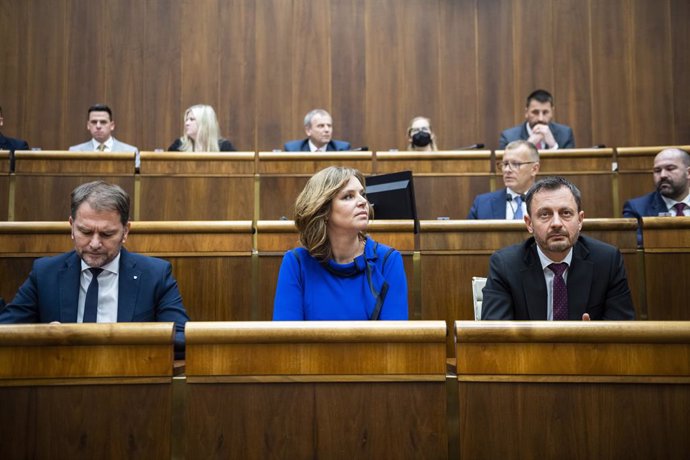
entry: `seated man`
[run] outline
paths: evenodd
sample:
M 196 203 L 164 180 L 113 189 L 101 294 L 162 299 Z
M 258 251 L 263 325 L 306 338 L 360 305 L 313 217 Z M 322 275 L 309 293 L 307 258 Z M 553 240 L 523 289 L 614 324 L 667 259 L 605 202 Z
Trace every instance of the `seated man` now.
M 174 322 L 176 331 L 175 347 L 178 357 L 184 350 L 184 327 L 188 319 L 176 281 L 172 276 L 170 262 L 129 252 L 121 246 L 126 241 L 130 227 L 129 217 L 130 199 L 126 192 L 116 185 L 95 181 L 78 186 L 71 194 L 71 215 L 69 219 L 74 250 L 57 256 L 40 258 L 35 261 L 30 274 L 13 299 L 0 313 L 0 323 L 28 323 L 137 322 Z
M 538 151 L 534 145 L 528 141 L 518 140 L 510 143 L 505 149 L 502 160 L 496 163 L 498 170 L 502 171 L 505 188 L 496 191 L 478 195 L 475 199 L 466 219 L 523 219 L 525 208 L 524 195 L 534 183 L 540 167 Z
M 8 150 L 12 152 L 19 150 L 29 150 L 29 146 L 27 142 L 23 140 L 4 136 L 1 132 L 0 135 L 0 150 Z M 2 107 L 0 105 L 0 129 L 4 124 L 4 119 L 2 111 Z
M 111 132 L 115 130 L 115 123 L 112 117 L 112 111 L 107 105 L 97 104 L 89 107 L 87 114 L 87 129 L 91 133 L 92 139 L 84 143 L 69 147 L 69 151 L 91 151 L 114 152 L 138 152 L 137 147 L 121 142 L 113 137 Z
M 483 293 L 482 320 L 633 320 L 635 314 L 621 253 L 614 247 L 594 239 L 580 235 L 584 216 L 581 206 L 580 190 L 562 177 L 551 177 L 536 182 L 526 194 L 527 212 L 524 218 L 528 231 L 534 235 L 524 242 L 497 251 L 490 258 L 489 275 Z
M 672 215 L 677 216 L 690 215 L 690 155 L 682 149 L 671 148 L 662 150 L 655 156 L 653 170 L 653 177 L 656 190 L 643 196 L 631 199 L 625 202 L 623 209 L 623 216 L 638 219 L 644 216 Z
M 552 121 L 554 108 L 552 95 L 547 91 L 539 89 L 533 92 L 527 97 L 525 113 L 526 122 L 503 131 L 499 140 L 499 148 L 503 149 L 511 142 L 519 139 L 526 140 L 532 143 L 540 150 L 549 150 L 575 148 L 574 134 L 570 127 Z
M 314 109 L 307 114 L 304 119 L 304 125 L 307 138 L 303 140 L 295 140 L 287 142 L 283 147 L 283 151 L 305 151 L 309 152 L 326 151 L 346 151 L 351 150 L 351 146 L 348 142 L 336 140 L 332 140 L 333 123 L 330 114 L 326 111 L 322 109 Z

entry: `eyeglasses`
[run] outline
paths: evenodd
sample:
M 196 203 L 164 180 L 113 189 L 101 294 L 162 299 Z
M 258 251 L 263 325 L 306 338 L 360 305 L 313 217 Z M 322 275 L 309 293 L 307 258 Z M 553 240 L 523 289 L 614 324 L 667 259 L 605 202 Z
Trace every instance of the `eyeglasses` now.
M 523 165 L 527 164 L 531 164 L 538 163 L 535 161 L 520 162 L 510 161 L 504 161 L 502 162 L 497 162 L 496 164 L 497 168 L 499 171 L 503 171 L 505 169 L 517 170 Z
M 426 127 L 423 127 L 419 128 L 411 128 L 409 131 L 411 135 L 415 134 L 419 132 L 423 132 L 430 133 L 430 128 Z

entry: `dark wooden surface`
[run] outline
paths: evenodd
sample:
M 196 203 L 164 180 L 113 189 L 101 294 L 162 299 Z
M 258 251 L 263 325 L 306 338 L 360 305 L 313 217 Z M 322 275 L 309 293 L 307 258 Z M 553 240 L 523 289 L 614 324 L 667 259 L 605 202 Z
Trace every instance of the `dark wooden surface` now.
M 0 90 L 6 119 L 3 134 L 27 139 L 31 146 L 60 150 L 88 139 L 85 127 L 87 107 L 100 101 L 112 105 L 117 138 L 146 150 L 165 148 L 183 132 L 183 111 L 192 104 L 207 103 L 216 107 L 222 134 L 243 150 L 269 150 L 280 147 L 286 140 L 304 137 L 303 116 L 312 108 L 323 107 L 333 112 L 335 137 L 375 150 L 406 149 L 408 121 L 418 114 L 431 117 L 441 148 L 451 149 L 480 142 L 496 149 L 501 130 L 523 121 L 524 99 L 535 88 L 546 88 L 555 95 L 555 119 L 573 127 L 578 146 L 688 144 L 690 114 L 684 102 L 689 94 L 690 62 L 685 52 L 690 43 L 686 30 L 690 11 L 686 2 L 675 0 L 641 0 L 621 9 L 620 4 L 590 0 L 452 1 L 357 1 L 323 0 L 318 2 L 269 0 L 204 0 L 192 3 L 181 0 L 113 1 L 97 0 L 86 6 L 74 0 L 56 0 L 48 11 L 41 0 L 8 0 L 0 8 L 0 42 L 5 43 Z M 204 25 L 191 40 L 182 32 L 186 17 Z

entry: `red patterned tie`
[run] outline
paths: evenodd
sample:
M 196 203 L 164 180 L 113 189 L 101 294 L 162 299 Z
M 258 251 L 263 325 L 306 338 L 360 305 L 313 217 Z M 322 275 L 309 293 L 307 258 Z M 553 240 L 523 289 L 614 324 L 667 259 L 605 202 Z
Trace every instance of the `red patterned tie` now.
M 684 216 L 684 210 L 686 206 L 686 204 L 681 202 L 677 203 L 673 206 L 674 210 L 675 208 L 676 216 Z
M 568 297 L 566 285 L 562 275 L 568 267 L 567 263 L 552 263 L 547 267 L 554 273 L 553 288 L 553 320 L 568 320 Z

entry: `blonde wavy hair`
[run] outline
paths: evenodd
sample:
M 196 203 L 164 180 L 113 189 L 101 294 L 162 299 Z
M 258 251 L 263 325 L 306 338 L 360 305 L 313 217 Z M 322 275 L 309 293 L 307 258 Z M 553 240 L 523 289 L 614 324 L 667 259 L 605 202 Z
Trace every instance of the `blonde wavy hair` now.
M 180 138 L 181 142 L 180 151 L 191 152 L 217 152 L 220 150 L 219 145 L 221 138 L 219 125 L 215 111 L 210 105 L 199 104 L 189 107 L 185 112 L 183 118 L 183 136 Z M 198 129 L 196 140 L 187 136 L 184 124 L 191 111 L 197 123 Z
M 361 172 L 353 168 L 336 166 L 331 166 L 320 171 L 311 177 L 296 200 L 294 220 L 299 233 L 299 242 L 308 250 L 309 254 L 319 260 L 324 261 L 332 258 L 332 251 L 327 230 L 327 224 L 331 211 L 333 199 L 353 176 L 365 187 L 365 179 Z M 363 241 L 366 237 L 366 233 L 361 232 L 359 236 Z M 372 216 L 372 209 L 369 205 L 368 210 L 370 219 Z

